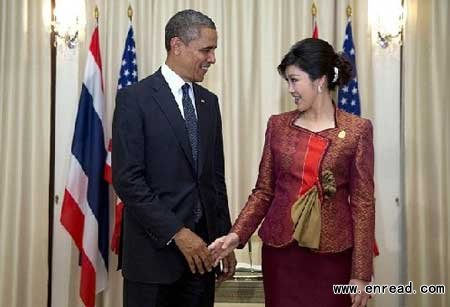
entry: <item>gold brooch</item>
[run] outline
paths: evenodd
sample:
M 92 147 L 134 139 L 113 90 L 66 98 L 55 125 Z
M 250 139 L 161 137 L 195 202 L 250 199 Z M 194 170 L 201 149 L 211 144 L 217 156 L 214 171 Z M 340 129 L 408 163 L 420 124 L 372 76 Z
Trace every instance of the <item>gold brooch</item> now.
M 346 135 L 346 132 L 343 130 L 341 130 L 338 135 L 338 136 L 340 139 L 344 139 Z

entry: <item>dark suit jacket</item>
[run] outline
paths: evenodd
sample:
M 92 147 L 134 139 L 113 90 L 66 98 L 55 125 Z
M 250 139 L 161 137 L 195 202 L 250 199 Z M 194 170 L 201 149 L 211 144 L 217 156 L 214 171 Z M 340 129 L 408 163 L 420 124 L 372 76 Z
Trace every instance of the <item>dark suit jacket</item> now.
M 207 228 L 209 242 L 229 231 L 230 221 L 224 176 L 224 161 L 221 119 L 217 96 L 197 84 L 193 84 L 199 129 L 199 147 L 198 170 L 195 170 L 185 122 L 167 83 L 159 70 L 143 80 L 118 92 L 113 122 L 112 168 L 114 188 L 124 203 L 122 255 L 122 268 L 124 277 L 133 281 L 153 283 L 170 283 L 178 279 L 187 267 L 186 261 L 174 243 L 167 244 L 178 230 L 185 226 L 194 230 L 193 206 L 200 201 L 202 206 Z

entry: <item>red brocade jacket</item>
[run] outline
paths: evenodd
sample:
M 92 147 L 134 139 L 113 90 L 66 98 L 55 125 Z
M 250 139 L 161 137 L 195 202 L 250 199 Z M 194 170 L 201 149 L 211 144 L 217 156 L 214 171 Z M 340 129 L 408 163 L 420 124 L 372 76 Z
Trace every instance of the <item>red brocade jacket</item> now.
M 291 213 L 292 207 L 303 193 L 313 187 L 317 187 L 320 203 L 320 238 L 317 249 L 312 250 L 322 253 L 337 253 L 353 247 L 351 278 L 370 281 L 373 271 L 373 254 L 375 217 L 373 172 L 374 174 L 374 158 L 372 126 L 370 121 L 336 109 L 335 116 L 335 127 L 315 133 L 294 125 L 295 120 L 299 117 L 299 111 L 293 111 L 273 116 L 269 119 L 265 137 L 265 142 L 256 185 L 233 227 L 231 231 L 237 233 L 242 247 L 264 219 L 258 233 L 264 244 L 274 247 L 282 247 L 295 242 L 293 235 L 295 226 Z M 334 179 L 335 192 L 330 195 L 325 195 L 321 174 L 325 171 L 331 172 Z

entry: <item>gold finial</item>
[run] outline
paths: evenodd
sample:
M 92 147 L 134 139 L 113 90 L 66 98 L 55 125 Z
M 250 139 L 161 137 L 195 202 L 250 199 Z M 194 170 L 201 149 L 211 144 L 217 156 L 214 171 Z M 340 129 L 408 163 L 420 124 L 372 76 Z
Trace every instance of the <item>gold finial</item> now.
M 350 5 L 348 5 L 346 11 L 347 16 L 349 19 L 352 15 L 352 9 Z
M 317 8 L 314 2 L 312 5 L 311 13 L 312 11 L 312 16 L 315 17 L 317 16 Z
M 131 6 L 131 3 L 128 7 L 127 14 L 128 12 L 128 16 L 130 20 L 131 22 L 132 20 L 133 14 L 133 10 Z
M 94 17 L 96 20 L 98 24 L 99 15 L 99 11 L 98 6 L 95 6 L 94 13 Z

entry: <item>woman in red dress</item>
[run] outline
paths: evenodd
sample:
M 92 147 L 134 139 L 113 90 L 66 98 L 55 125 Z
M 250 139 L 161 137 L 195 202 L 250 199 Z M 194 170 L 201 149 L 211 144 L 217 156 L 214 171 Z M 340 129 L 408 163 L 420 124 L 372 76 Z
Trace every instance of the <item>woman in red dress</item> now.
M 372 126 L 370 121 L 339 110 L 331 99 L 331 92 L 335 87 L 347 84 L 351 76 L 351 64 L 340 55 L 336 54 L 331 45 L 321 39 L 305 39 L 293 45 L 278 67 L 279 74 L 286 80 L 297 110 L 273 116 L 268 121 L 263 152 L 256 185 L 229 234 L 216 240 L 209 247 L 217 262 L 238 246 L 242 248 L 260 224 L 259 235 L 263 241 L 262 262 L 266 307 L 313 307 L 357 307 L 366 305 L 369 297 L 362 289 L 370 282 L 373 271 L 373 253 L 375 216 L 374 199 L 374 160 Z M 362 293 L 349 295 L 333 294 L 333 287 L 337 284 L 356 284 Z

